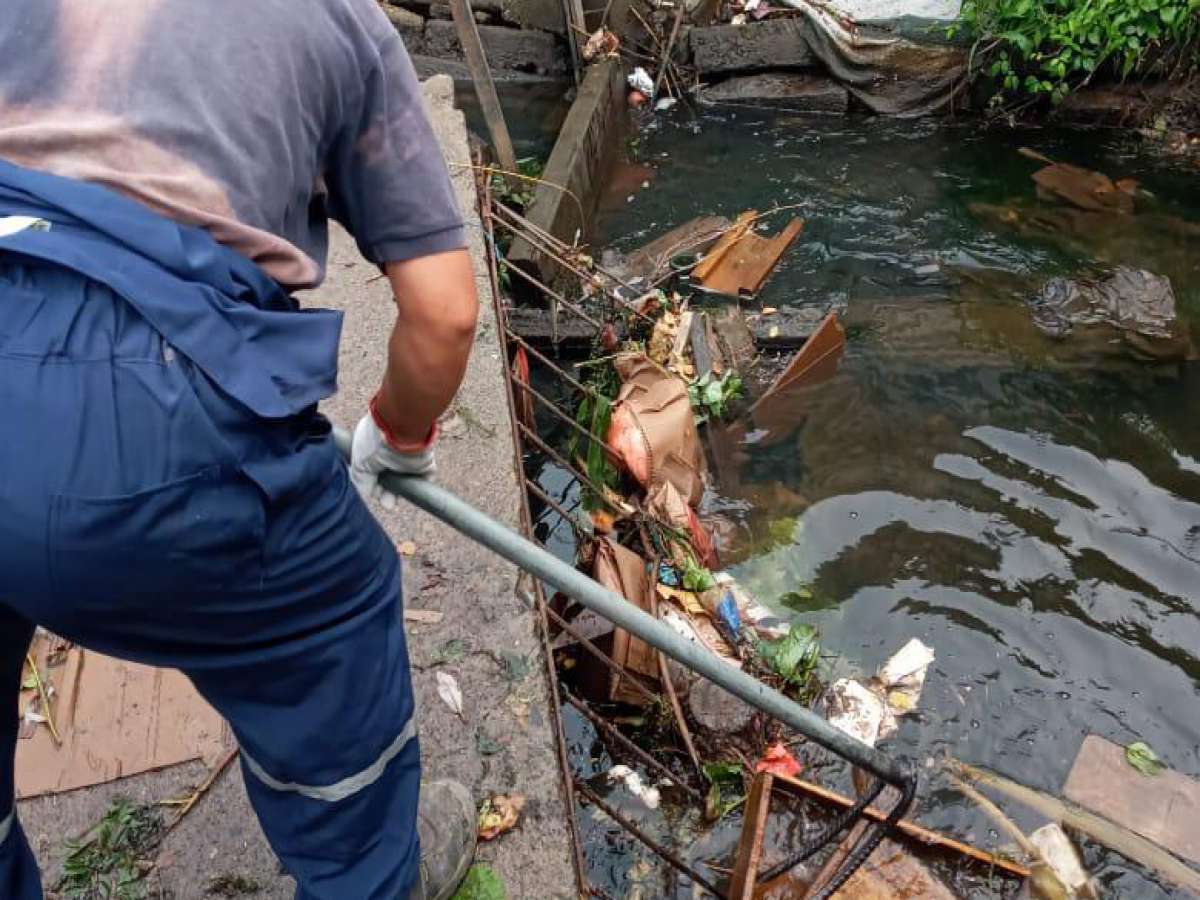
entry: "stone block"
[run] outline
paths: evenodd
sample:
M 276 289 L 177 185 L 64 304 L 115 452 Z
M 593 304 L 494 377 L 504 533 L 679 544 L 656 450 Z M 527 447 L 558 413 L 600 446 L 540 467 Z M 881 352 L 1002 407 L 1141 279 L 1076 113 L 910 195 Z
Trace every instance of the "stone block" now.
M 820 76 L 789 72 L 785 73 L 769 73 L 734 77 L 704 88 L 700 94 L 701 103 L 716 103 L 733 102 L 775 107 L 789 111 L 800 112 L 845 113 L 850 102 L 847 89 L 831 79 Z
M 566 29 L 563 8 L 561 0 L 499 0 L 502 7 L 501 12 L 504 20 L 520 27 L 540 30 L 564 36 L 566 35 Z
M 693 66 L 703 75 L 748 72 L 785 68 L 805 68 L 815 66 L 817 61 L 804 36 L 804 25 L 799 19 L 780 18 L 738 26 L 726 25 L 693 28 L 690 33 L 690 48 Z
M 499 26 L 479 26 L 480 37 L 491 68 L 547 75 L 562 75 L 570 71 L 568 56 L 562 42 L 554 35 Z M 462 59 L 462 50 L 453 22 L 430 20 L 425 27 L 425 53 L 430 56 Z

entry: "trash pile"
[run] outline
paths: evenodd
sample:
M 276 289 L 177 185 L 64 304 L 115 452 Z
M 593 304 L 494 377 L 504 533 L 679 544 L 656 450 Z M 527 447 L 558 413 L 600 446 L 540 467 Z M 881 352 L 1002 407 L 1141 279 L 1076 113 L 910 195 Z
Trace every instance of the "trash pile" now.
M 644 15 L 635 7 L 630 10 L 649 42 L 628 36 L 629 47 L 616 46 L 607 29 L 600 29 L 587 40 L 584 59 L 596 59 L 607 53 L 625 53 L 635 67 L 629 78 L 628 102 L 631 108 L 665 111 L 684 99 L 710 104 L 785 106 L 811 112 L 846 112 L 851 97 L 864 108 L 881 115 L 915 116 L 946 112 L 965 106 L 967 51 L 962 47 L 935 42 L 935 28 L 912 32 L 917 40 L 901 35 L 891 22 L 910 15 L 954 19 L 947 4 L 853 2 L 814 0 L 734 0 L 713 4 L 696 4 L 654 0 Z
M 633 321 L 605 324 L 597 357 L 579 365 L 586 391 L 579 399 L 575 419 L 588 436 L 573 435 L 567 454 L 589 478 L 583 498 L 594 540 L 579 548 L 579 561 L 597 580 L 722 659 L 806 700 L 815 698 L 819 646 L 810 628 L 788 627 L 720 568 L 720 541 L 699 510 L 709 476 L 701 432 L 748 410 L 746 389 L 763 381 L 754 337 L 739 303 L 753 299 L 803 227 L 795 218 L 774 236 L 756 231 L 763 217 L 749 210 L 731 224 L 701 218 L 672 232 L 624 260 L 622 281 L 645 289 L 629 299 Z M 675 694 L 676 729 L 690 745 L 693 737 L 680 698 L 689 699 L 692 685 L 683 672 L 667 675 L 671 667 L 640 639 L 592 620 L 584 630 L 626 671 Z M 648 698 L 619 673 L 576 672 L 576 681 L 587 686 L 592 699 L 644 706 Z M 701 732 L 731 735 L 727 716 Z M 693 721 L 706 722 L 707 707 L 700 691 Z M 571 635 L 559 635 L 559 650 L 572 646 Z M 779 378 L 767 394 L 787 386 L 787 379 Z

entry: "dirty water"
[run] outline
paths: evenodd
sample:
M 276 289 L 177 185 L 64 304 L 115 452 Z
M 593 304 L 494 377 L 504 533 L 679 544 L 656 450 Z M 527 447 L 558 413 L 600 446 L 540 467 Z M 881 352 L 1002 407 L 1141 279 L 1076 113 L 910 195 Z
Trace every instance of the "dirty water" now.
M 1057 795 L 1086 734 L 1097 733 L 1122 744 L 1144 739 L 1173 767 L 1195 778 L 1200 768 L 1200 363 L 1146 363 L 1115 342 L 1048 338 L 1032 326 L 1028 301 L 1047 280 L 1133 265 L 1171 278 L 1186 332 L 1200 347 L 1200 181 L 1147 154 L 1122 134 L 1040 130 L 987 132 L 977 124 L 730 115 L 693 117 L 683 110 L 639 135 L 636 161 L 654 169 L 623 201 L 605 203 L 599 242 L 625 251 L 694 216 L 795 203 L 806 229 L 760 297 L 759 305 L 836 307 L 842 314 L 850 342 L 835 378 L 794 398 L 771 420 L 711 432 L 709 449 L 716 479 L 703 510 L 728 520 L 725 563 L 744 585 L 767 605 L 807 587 L 812 597 L 782 612 L 819 627 L 833 676 L 870 673 L 913 635 L 937 652 L 920 707 L 884 746 L 925 772 L 915 814 L 921 823 L 986 847 L 1004 844 L 987 820 L 927 768 L 945 752 Z M 1036 194 L 1031 175 L 1039 166 L 1015 152 L 1024 145 L 1056 159 L 1142 182 L 1137 215 L 1091 218 Z M 598 883 L 617 896 L 692 896 L 692 888 L 598 817 L 584 816 L 590 868 Z M 1173 891 L 1113 853 L 1085 843 L 1084 860 L 1112 896 L 1169 897 Z M 576 773 L 587 779 L 612 764 L 586 722 L 567 715 Z M 685 855 L 730 867 L 740 818 L 735 814 Z M 652 822 L 662 836 L 693 836 L 697 823 L 676 820 L 666 801 Z M 556 497 L 568 490 L 563 473 L 545 467 L 539 480 Z M 999 889 L 978 879 L 957 886 L 964 896 L 995 896 Z M 569 556 L 567 529 L 541 527 L 541 536 Z M 1028 832 L 1041 822 L 1011 804 L 1008 809 Z

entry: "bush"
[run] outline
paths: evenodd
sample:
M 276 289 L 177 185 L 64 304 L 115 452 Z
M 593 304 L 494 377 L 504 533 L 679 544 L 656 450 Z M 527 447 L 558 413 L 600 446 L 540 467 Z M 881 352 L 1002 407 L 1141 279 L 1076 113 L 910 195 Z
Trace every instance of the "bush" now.
M 990 77 L 998 90 L 991 102 L 999 106 L 1016 97 L 1047 97 L 1055 103 L 1102 71 L 1122 80 L 1134 75 L 1181 77 L 1195 72 L 1200 51 L 1200 0 L 964 0 L 959 19 L 950 30 L 952 36 L 960 32 L 973 39 L 971 75 Z

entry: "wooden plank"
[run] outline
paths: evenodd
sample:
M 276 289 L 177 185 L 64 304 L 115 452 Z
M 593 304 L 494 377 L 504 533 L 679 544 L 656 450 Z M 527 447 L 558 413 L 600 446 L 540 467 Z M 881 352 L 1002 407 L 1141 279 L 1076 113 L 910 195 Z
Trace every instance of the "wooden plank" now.
M 450 0 L 452 14 L 460 42 L 473 79 L 474 85 L 497 158 L 502 168 L 508 172 L 517 172 L 517 163 L 513 146 L 503 115 L 473 12 L 469 0 Z
M 725 233 L 692 271 L 693 280 L 704 284 L 705 280 L 720 263 L 729 250 L 745 235 L 757 217 L 757 211 L 749 210 L 740 214 L 731 227 Z
M 731 879 L 728 900 L 750 900 L 754 897 L 758 871 L 763 851 L 763 837 L 770 806 L 770 801 L 774 783 L 774 775 L 765 772 L 759 774 L 754 781 L 744 809 L 743 826 L 736 858 L 737 862 Z
M 1167 768 L 1155 776 L 1143 775 L 1126 762 L 1124 748 L 1095 735 L 1089 735 L 1085 739 L 1066 782 L 1064 794 L 1068 799 L 1133 831 L 1194 863 L 1200 863 L 1200 782 Z
M 763 237 L 750 230 L 746 230 L 699 279 L 704 288 L 718 292 L 736 296 L 757 294 L 786 251 L 803 230 L 803 220 L 794 217 L 780 233 L 772 237 Z
M 995 867 L 1017 877 L 1029 877 L 1029 869 L 1014 862 L 984 851 L 915 824 L 903 818 L 895 828 L 904 835 L 926 846 L 939 848 L 969 857 L 987 865 Z M 853 807 L 854 801 L 842 795 L 812 783 L 784 776 L 776 776 L 776 787 L 798 796 L 803 795 L 845 808 Z M 869 806 L 864 811 L 864 816 L 878 822 L 886 821 L 886 814 L 875 807 Z

